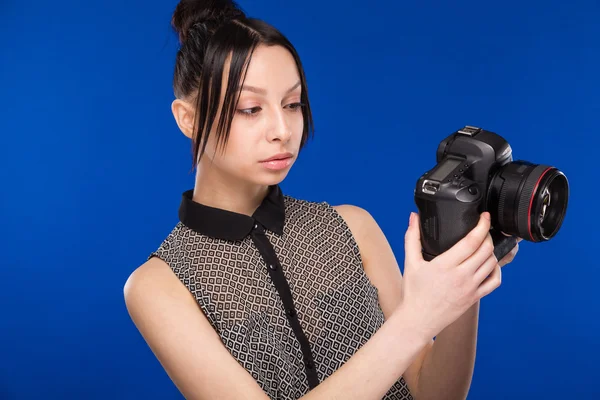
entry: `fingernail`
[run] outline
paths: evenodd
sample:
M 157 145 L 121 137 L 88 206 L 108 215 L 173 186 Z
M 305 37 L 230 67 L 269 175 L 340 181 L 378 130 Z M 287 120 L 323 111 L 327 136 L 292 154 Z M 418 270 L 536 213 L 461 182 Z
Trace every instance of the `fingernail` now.
M 413 225 L 412 224 L 413 218 L 413 214 L 415 213 L 411 212 L 410 211 L 409 220 L 409 226 Z
M 489 212 L 484 212 L 483 215 L 483 217 L 487 219 L 489 222 L 491 219 Z

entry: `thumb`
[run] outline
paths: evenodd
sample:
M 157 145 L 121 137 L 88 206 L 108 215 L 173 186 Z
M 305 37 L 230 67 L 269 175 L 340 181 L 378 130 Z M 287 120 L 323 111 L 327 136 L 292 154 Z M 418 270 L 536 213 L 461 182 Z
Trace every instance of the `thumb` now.
M 420 235 L 420 221 L 418 213 L 411 212 L 411 215 L 409 221 L 409 226 L 406 232 L 405 237 L 405 256 L 406 260 L 410 263 L 417 263 L 424 260 L 422 254 L 422 247 Z

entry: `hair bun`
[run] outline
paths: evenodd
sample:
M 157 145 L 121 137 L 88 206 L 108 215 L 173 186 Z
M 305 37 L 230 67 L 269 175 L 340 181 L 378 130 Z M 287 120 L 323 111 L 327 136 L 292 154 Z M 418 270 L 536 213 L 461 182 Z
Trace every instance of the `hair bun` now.
M 177 33 L 181 44 L 186 40 L 189 29 L 196 23 L 203 23 L 214 29 L 223 23 L 232 19 L 245 17 L 245 13 L 240 8 L 234 0 L 181 0 L 176 7 L 172 17 L 171 24 Z

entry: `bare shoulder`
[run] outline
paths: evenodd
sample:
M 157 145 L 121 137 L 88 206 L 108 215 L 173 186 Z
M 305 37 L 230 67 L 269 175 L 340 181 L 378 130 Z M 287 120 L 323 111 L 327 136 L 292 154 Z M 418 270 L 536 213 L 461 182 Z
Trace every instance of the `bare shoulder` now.
M 371 268 L 368 259 L 372 257 L 374 252 L 382 251 L 391 252 L 388 241 L 379 225 L 370 212 L 363 208 L 355 205 L 347 204 L 338 205 L 332 206 L 343 219 L 348 226 L 360 250 L 365 268 Z
M 239 398 L 266 399 L 266 395 L 254 379 L 230 354 L 191 293 L 162 259 L 154 257 L 135 269 L 124 283 L 124 294 L 126 306 L 132 321 L 171 379 L 185 397 L 191 399 L 208 399 L 212 398 L 235 399 Z M 235 384 L 221 378 L 228 375 Z
M 131 317 L 136 324 L 142 323 L 145 316 L 153 311 L 152 307 L 159 307 L 162 299 L 168 298 L 190 307 L 196 305 L 191 293 L 181 283 L 166 263 L 158 257 L 152 257 L 133 271 L 124 284 L 124 297 L 127 309 Z
M 128 295 L 133 293 L 142 285 L 152 283 L 152 276 L 156 276 L 158 274 L 166 274 L 168 266 L 165 262 L 157 257 L 152 257 L 144 263 L 136 268 L 130 275 L 126 281 L 124 287 L 124 292 L 126 296 L 126 300 L 128 299 Z
M 364 236 L 368 236 L 369 231 L 380 229 L 379 228 L 375 220 L 367 210 L 358 206 L 349 204 L 333 205 L 332 207 L 344 220 L 350 229 L 357 242 L 362 241 Z
M 393 251 L 384 233 L 375 219 L 366 209 L 354 205 L 345 204 L 332 206 L 344 220 L 348 226 L 359 248 L 365 272 L 371 282 L 379 290 L 379 302 L 387 319 L 399 303 L 401 296 L 401 273 Z
M 124 287 L 124 294 L 127 305 L 135 306 L 136 302 L 140 301 L 140 295 L 143 301 L 144 294 L 149 290 L 157 290 L 160 292 L 170 291 L 173 295 L 179 293 L 180 297 L 185 294 L 185 287 L 181 285 L 179 281 L 165 261 L 157 257 L 152 257 L 144 263 L 136 268 L 130 275 L 126 281 Z

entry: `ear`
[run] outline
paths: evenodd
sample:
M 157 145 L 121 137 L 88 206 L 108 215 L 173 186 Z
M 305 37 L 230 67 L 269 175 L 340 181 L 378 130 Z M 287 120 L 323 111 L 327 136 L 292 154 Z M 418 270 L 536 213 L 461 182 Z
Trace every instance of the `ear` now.
M 179 99 L 175 99 L 172 103 L 171 107 L 173 114 L 178 126 L 185 136 L 192 139 L 194 134 L 194 119 L 195 111 L 193 105 L 189 102 Z

